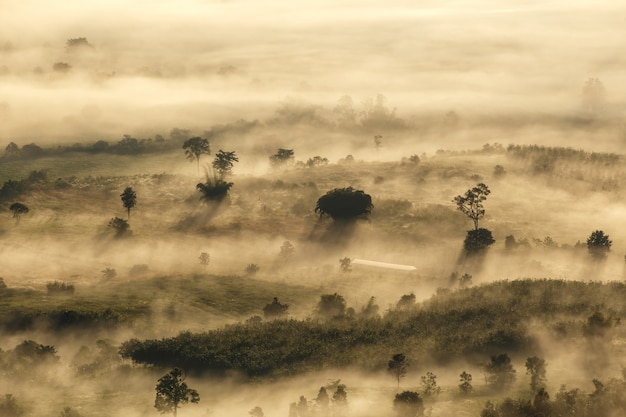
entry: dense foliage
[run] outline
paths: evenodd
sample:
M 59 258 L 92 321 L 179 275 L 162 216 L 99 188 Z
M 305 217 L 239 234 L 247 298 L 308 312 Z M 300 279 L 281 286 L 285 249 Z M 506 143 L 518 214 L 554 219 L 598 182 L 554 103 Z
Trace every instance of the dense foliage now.
M 590 325 L 587 318 L 596 312 L 592 306 L 602 304 L 612 313 L 618 314 L 624 311 L 620 298 L 626 296 L 626 285 L 622 283 L 588 283 L 557 280 L 520 280 L 498 282 L 483 286 L 452 291 L 441 291 L 438 295 L 410 310 L 391 310 L 382 318 L 366 318 L 362 316 L 343 316 L 326 321 L 314 320 L 279 320 L 267 322 L 252 321 L 202 333 L 183 332 L 176 337 L 157 340 L 131 340 L 124 343 L 121 349 L 122 355 L 138 363 L 169 367 L 177 366 L 198 372 L 209 371 L 220 373 L 236 370 L 250 377 L 289 375 L 332 366 L 358 365 L 367 369 L 385 369 L 389 358 L 387 352 L 402 351 L 409 357 L 428 355 L 443 363 L 467 356 L 487 357 L 494 354 L 496 366 L 494 371 L 508 382 L 511 374 L 505 356 L 498 360 L 503 352 L 524 352 L 534 349 L 534 342 L 527 329 L 527 324 L 533 319 L 541 319 L 550 331 L 583 336 L 583 330 Z

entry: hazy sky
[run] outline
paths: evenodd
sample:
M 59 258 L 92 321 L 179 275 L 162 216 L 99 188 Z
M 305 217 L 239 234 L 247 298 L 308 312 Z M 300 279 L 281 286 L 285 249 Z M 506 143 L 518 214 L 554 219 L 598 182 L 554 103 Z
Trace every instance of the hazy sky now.
M 12 137 L 36 137 L 47 131 L 49 135 L 94 134 L 99 130 L 120 137 L 123 131 L 157 124 L 159 128 L 208 124 L 236 118 L 254 118 L 263 110 L 273 110 L 284 97 L 298 96 L 331 109 L 341 95 L 352 95 L 358 103 L 381 92 L 402 113 L 454 110 L 459 111 L 517 111 L 522 110 L 567 112 L 579 105 L 581 88 L 588 77 L 601 77 L 613 101 L 623 101 L 624 33 L 626 6 L 614 1 L 578 1 L 520 2 L 487 1 L 476 2 L 448 1 L 334 1 L 78 1 L 54 2 L 27 0 L 0 2 L 0 98 L 2 123 L 0 143 Z M 87 54 L 71 54 L 64 48 L 67 39 L 85 36 L 95 49 Z M 56 74 L 51 68 L 56 61 L 72 64 L 70 74 Z M 224 68 L 233 70 L 224 76 Z

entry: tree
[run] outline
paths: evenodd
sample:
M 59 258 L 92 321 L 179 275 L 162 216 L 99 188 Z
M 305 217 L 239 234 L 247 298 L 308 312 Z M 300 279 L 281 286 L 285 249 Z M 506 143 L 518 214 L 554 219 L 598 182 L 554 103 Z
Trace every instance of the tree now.
M 347 397 L 346 384 L 339 384 L 333 394 L 332 399 L 333 405 L 336 411 L 335 415 L 339 417 L 343 415 L 348 405 Z
M 511 363 L 509 356 L 505 353 L 503 354 L 495 355 L 490 357 L 490 362 L 483 365 L 483 369 L 487 375 L 487 382 L 492 388 L 503 389 L 511 384 L 515 379 L 515 374 L 516 372 Z
M 396 308 L 400 310 L 409 310 L 415 307 L 416 300 L 416 296 L 412 292 L 411 294 L 407 294 L 403 295 L 397 303 Z
M 373 207 L 371 196 L 365 193 L 361 190 L 355 190 L 351 187 L 345 188 L 337 188 L 330 191 L 318 199 L 315 210 L 321 216 L 328 215 L 334 220 L 352 220 L 369 215 Z
M 136 193 L 131 187 L 126 187 L 123 192 L 120 196 L 124 207 L 127 211 L 127 215 L 128 221 L 130 218 L 130 213 L 131 209 L 135 207 L 137 198 Z
M 473 387 L 471 383 L 472 381 L 472 375 L 468 373 L 464 370 L 460 375 L 460 381 L 459 388 L 461 392 L 465 395 L 469 395 L 473 389 Z
M 589 78 L 585 83 L 582 94 L 583 98 L 583 107 L 587 110 L 594 112 L 602 110 L 605 104 L 606 100 L 606 90 L 602 82 L 597 78 Z
M 400 379 L 406 376 L 408 369 L 408 361 L 404 354 L 398 353 L 393 355 L 391 359 L 388 363 L 388 372 L 396 379 L 399 389 L 400 383 Z
M 268 303 L 263 309 L 264 315 L 266 319 L 280 318 L 286 316 L 289 305 L 285 304 L 279 302 L 277 297 L 274 297 L 272 303 Z
M 325 387 L 320 387 L 318 394 L 315 400 L 315 403 L 317 407 L 318 415 L 321 415 L 321 417 L 327 416 L 329 412 L 330 399 Z
M 280 249 L 280 257 L 286 262 L 290 260 L 295 252 L 295 248 L 292 243 L 288 241 L 284 241 Z
M 199 137 L 193 137 L 184 141 L 182 147 L 185 153 L 185 156 L 191 161 L 197 161 L 197 170 L 199 174 L 199 159 L 203 154 L 210 155 L 210 148 L 208 139 L 206 139 Z
M 222 178 L 232 173 L 232 169 L 234 165 L 234 162 L 240 162 L 236 155 L 235 151 L 231 151 L 227 152 L 220 149 L 216 155 L 214 160 L 212 164 L 213 168 L 219 173 Z
M 161 414 L 172 413 L 176 417 L 178 408 L 183 404 L 190 403 L 198 403 L 200 398 L 197 391 L 188 387 L 182 376 L 182 371 L 179 367 L 174 369 L 159 379 L 155 389 L 156 391 L 156 397 L 154 406 Z
M 351 259 L 347 257 L 345 257 L 339 260 L 340 264 L 340 268 L 342 272 L 347 273 L 351 272 L 352 271 L 351 264 Z
M 228 182 L 217 176 L 214 172 L 211 175 L 207 170 L 206 175 L 206 181 L 203 183 L 197 183 L 196 188 L 201 194 L 201 200 L 208 202 L 212 201 L 219 202 L 223 201 L 227 196 L 230 189 L 233 185 L 233 182 Z
M 468 231 L 466 237 L 464 241 L 464 248 L 467 253 L 472 254 L 478 253 L 488 248 L 491 244 L 495 243 L 495 238 L 494 240 L 490 230 L 483 228 Z
M 346 308 L 346 302 L 343 296 L 333 293 L 335 294 L 324 294 L 320 296 L 320 300 L 316 307 L 316 312 L 318 316 L 324 319 L 329 319 L 337 317 L 341 317 L 345 314 Z
M 108 227 L 111 228 L 115 231 L 115 238 L 121 238 L 131 234 L 129 222 L 128 224 L 127 220 L 116 217 L 109 221 Z
M 11 142 L 6 146 L 5 150 L 4 157 L 8 159 L 18 159 L 21 155 L 21 151 L 17 144 L 13 143 L 15 142 Z
M 589 252 L 593 258 L 600 260 L 604 259 L 607 255 L 613 242 L 609 240 L 609 236 L 604 234 L 603 230 L 597 230 L 592 232 L 590 236 L 587 240 L 587 247 Z
M 287 165 L 290 161 L 293 165 L 294 157 L 294 149 L 289 149 L 279 148 L 275 154 L 269 157 L 270 161 L 270 165 L 275 168 Z
M 421 376 L 421 384 L 423 388 L 423 396 L 428 397 L 435 396 L 441 393 L 441 388 L 437 384 L 436 380 L 436 376 L 431 372 L 427 372 L 426 375 Z
M 115 278 L 117 275 L 116 270 L 112 268 L 106 267 L 105 269 L 100 272 L 104 275 L 101 277 L 105 280 L 109 280 Z
M 204 269 L 205 274 L 206 272 L 207 267 L 209 264 L 210 260 L 210 256 L 208 253 L 204 252 L 203 251 L 199 257 L 200 264 L 203 265 Z
M 526 360 L 525 366 L 527 370 L 526 374 L 530 374 L 531 378 L 530 385 L 532 393 L 538 393 L 540 389 L 544 389 L 546 380 L 546 364 L 545 360 L 536 356 L 530 357 Z
M 372 296 L 369 300 L 366 306 L 362 308 L 361 312 L 361 316 L 366 319 L 379 318 L 380 316 L 378 312 L 380 308 L 379 307 L 376 303 L 376 298 Z
M 25 205 L 21 203 L 17 202 L 12 204 L 9 208 L 12 212 L 13 214 L 13 218 L 17 219 L 16 220 L 16 223 L 19 223 L 19 221 L 22 215 L 26 214 L 29 212 L 29 208 Z
M 457 205 L 457 209 L 467 216 L 474 222 L 475 230 L 478 230 L 478 220 L 484 217 L 485 211 L 482 203 L 485 201 L 490 192 L 488 186 L 483 183 L 479 183 L 474 187 L 466 191 L 465 195 L 461 196 L 461 195 L 456 196 L 453 200 Z
M 93 47 L 88 41 L 85 37 L 80 37 L 78 38 L 71 38 L 66 41 L 66 49 L 70 52 L 77 51 L 85 49 L 93 49 Z
M 409 391 L 403 391 L 402 393 L 396 394 L 393 403 L 393 407 L 398 417 L 412 417 L 423 416 L 424 412 L 423 400 L 422 399 L 417 392 Z

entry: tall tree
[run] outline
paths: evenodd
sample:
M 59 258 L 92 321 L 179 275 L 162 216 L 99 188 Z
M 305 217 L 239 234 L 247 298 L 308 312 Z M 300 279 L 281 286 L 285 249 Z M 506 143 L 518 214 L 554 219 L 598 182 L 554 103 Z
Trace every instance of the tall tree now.
M 393 375 L 393 376 L 397 381 L 398 389 L 400 385 L 400 379 L 406 376 L 408 369 L 408 361 L 405 355 L 401 353 L 393 355 L 391 359 L 388 363 L 388 372 Z
M 224 151 L 220 149 L 216 155 L 214 160 L 212 164 L 213 168 L 219 173 L 222 178 L 232 173 L 232 169 L 235 162 L 239 162 L 238 156 L 237 158 L 235 151 Z
M 182 147 L 184 150 L 186 157 L 191 161 L 197 161 L 197 170 L 199 174 L 199 161 L 200 157 L 204 154 L 210 154 L 210 148 L 208 139 L 203 138 L 199 137 L 193 137 L 184 141 Z
M 452 200 L 457 204 L 457 209 L 460 211 L 472 220 L 474 224 L 475 230 L 478 230 L 478 223 L 479 219 L 484 218 L 485 210 L 482 204 L 490 193 L 488 186 L 483 183 L 480 183 L 471 189 L 467 190 L 463 196 L 459 195 Z
M 530 383 L 531 391 L 534 393 L 538 393 L 540 389 L 545 388 L 546 376 L 546 364 L 545 360 L 536 356 L 527 358 L 525 365 L 527 371 L 526 373 L 530 375 L 531 379 Z
M 469 395 L 473 389 L 472 384 L 472 375 L 468 373 L 464 370 L 460 375 L 460 381 L 459 388 L 462 394 Z
M 510 385 L 515 379 L 515 374 L 516 372 L 511 363 L 510 357 L 506 353 L 502 354 L 491 356 L 489 362 L 483 365 L 483 369 L 487 375 L 487 381 L 490 386 L 496 389 L 503 389 Z
M 130 221 L 130 213 L 131 209 L 135 207 L 137 200 L 136 192 L 130 187 L 126 187 L 123 192 L 120 196 L 124 207 L 127 211 L 127 217 Z
M 159 379 L 155 389 L 156 395 L 154 407 L 162 414 L 171 413 L 176 417 L 178 408 L 183 404 L 190 403 L 198 403 L 200 398 L 197 391 L 188 387 L 182 375 L 182 371 L 179 367 L 174 369 Z

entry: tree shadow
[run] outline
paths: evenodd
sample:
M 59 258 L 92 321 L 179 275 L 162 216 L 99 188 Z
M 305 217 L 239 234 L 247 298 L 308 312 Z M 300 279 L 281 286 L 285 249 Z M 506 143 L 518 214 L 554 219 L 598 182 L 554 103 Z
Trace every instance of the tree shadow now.
M 309 240 L 319 242 L 324 247 L 330 249 L 337 249 L 345 247 L 349 244 L 353 237 L 357 228 L 357 219 L 337 219 L 328 223 L 320 219 L 313 227 L 309 235 Z

